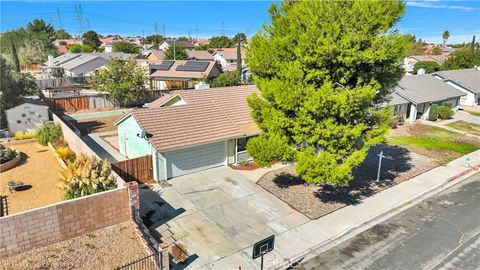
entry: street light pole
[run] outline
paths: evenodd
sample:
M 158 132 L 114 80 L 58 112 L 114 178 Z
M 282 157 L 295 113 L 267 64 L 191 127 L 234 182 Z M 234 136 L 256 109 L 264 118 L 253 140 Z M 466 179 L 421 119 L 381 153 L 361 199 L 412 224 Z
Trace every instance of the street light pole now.
M 377 174 L 377 178 L 376 181 L 379 182 L 381 169 L 382 159 L 383 158 L 385 158 L 384 154 L 383 156 L 383 152 L 382 150 L 378 156 L 379 156 L 379 162 Z

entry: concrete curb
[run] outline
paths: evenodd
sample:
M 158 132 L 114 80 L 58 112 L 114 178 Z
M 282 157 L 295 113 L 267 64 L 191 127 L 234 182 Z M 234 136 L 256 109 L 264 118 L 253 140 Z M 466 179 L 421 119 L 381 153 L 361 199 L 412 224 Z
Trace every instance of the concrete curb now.
M 384 221 L 393 216 L 398 214 L 419 203 L 426 199 L 463 181 L 469 177 L 477 173 L 480 168 L 480 164 L 471 167 L 454 176 L 447 179 L 442 183 L 424 192 L 399 203 L 372 217 L 359 223 L 354 225 L 333 237 L 311 248 L 300 253 L 289 259 L 285 259 L 281 262 L 268 268 L 269 269 L 284 269 L 289 267 L 295 263 L 307 260 L 329 249 L 334 247 L 355 236 L 367 230 L 375 225 Z

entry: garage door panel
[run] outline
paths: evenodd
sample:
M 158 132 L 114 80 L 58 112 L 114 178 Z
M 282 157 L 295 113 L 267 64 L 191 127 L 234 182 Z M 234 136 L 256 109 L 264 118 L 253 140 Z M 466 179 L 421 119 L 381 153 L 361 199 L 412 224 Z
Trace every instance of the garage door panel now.
M 225 141 L 215 143 L 197 146 L 178 150 L 169 152 L 166 153 L 168 178 L 175 177 L 194 172 L 206 169 L 224 165 L 226 160 L 225 147 Z

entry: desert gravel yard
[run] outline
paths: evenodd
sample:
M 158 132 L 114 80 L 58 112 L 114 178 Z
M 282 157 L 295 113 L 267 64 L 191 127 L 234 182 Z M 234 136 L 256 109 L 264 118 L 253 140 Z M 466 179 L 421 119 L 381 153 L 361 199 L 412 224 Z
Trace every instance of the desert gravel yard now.
M 350 204 L 358 203 L 363 199 L 399 183 L 431 169 L 437 166 L 434 160 L 425 156 L 420 155 L 400 147 L 391 146 L 386 144 L 381 144 L 371 148 L 365 160 L 360 167 L 354 171 L 354 178 L 347 187 L 334 187 L 329 185 L 319 184 L 308 185 L 301 178 L 297 176 L 293 167 L 291 166 L 272 171 L 266 174 L 258 180 L 257 184 L 285 202 L 295 209 L 303 213 L 311 219 L 316 219 Z M 382 173 L 379 182 L 375 182 L 378 165 L 378 153 L 382 150 L 387 158 L 382 160 Z
M 42 146 L 35 141 L 32 141 L 9 146 L 22 152 L 22 161 L 19 165 L 9 170 L 0 173 L 0 195 L 5 196 L 4 203 L 6 200 L 6 211 L 8 215 L 55 203 L 63 200 L 63 196 L 61 192 L 57 187 L 59 181 L 61 166 L 48 146 Z M 21 181 L 26 185 L 24 189 L 16 192 L 10 192 L 6 185 L 9 180 L 17 180 Z M 8 147 L 8 143 L 3 144 Z
M 35 269 L 56 269 L 60 270 L 71 269 L 113 269 L 135 260 L 149 255 L 147 252 L 134 228 L 133 222 L 125 222 L 68 240 L 26 252 L 0 260 L 0 269 L 22 270 Z

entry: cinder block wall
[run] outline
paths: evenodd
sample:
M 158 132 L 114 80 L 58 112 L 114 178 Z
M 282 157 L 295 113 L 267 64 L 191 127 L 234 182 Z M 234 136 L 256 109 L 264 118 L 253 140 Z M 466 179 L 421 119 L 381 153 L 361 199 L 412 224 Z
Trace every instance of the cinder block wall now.
M 0 258 L 2 258 L 72 238 L 87 233 L 130 220 L 131 216 L 127 188 L 120 188 L 115 190 L 99 193 L 84 197 L 59 203 L 49 206 L 13 215 L 0 218 Z

